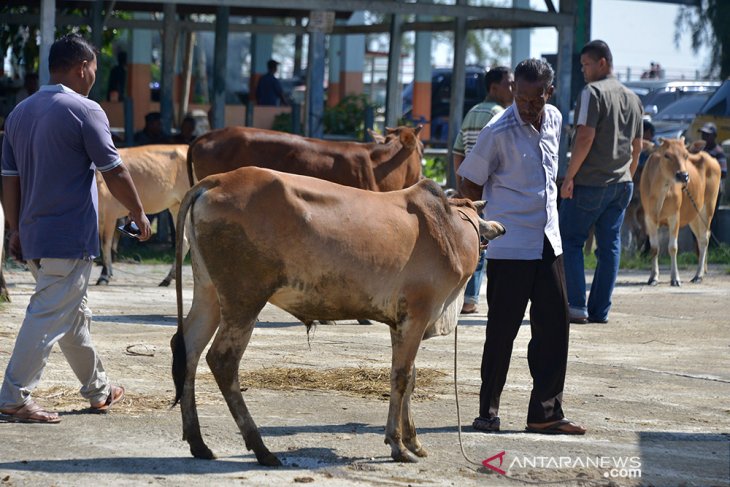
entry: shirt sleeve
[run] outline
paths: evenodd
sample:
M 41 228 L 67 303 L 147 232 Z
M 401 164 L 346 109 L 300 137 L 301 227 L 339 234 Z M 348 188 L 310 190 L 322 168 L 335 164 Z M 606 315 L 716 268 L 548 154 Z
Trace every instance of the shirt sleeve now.
M 575 121 L 575 127 L 582 125 L 593 128 L 596 128 L 599 116 L 599 103 L 597 95 L 590 85 L 586 85 L 582 91 L 576 108 L 577 114 Z
M 3 138 L 2 147 L 2 157 L 1 176 L 18 176 L 19 174 L 17 167 L 16 162 L 12 148 L 9 141 L 7 132 Z
M 478 185 L 483 186 L 487 181 L 496 168 L 498 163 L 497 150 L 497 143 L 490 126 L 483 129 L 480 133 L 476 143 L 460 166 L 458 171 L 458 175 Z
M 462 121 L 462 126 L 457 134 L 454 142 L 453 151 L 455 153 L 463 156 L 465 153 L 465 148 L 463 142 L 463 128 L 465 125 Z M 466 121 L 466 117 L 465 119 L 464 121 Z
M 100 172 L 106 172 L 113 169 L 123 163 L 120 156 L 112 141 L 108 120 L 103 110 L 99 107 L 89 109 L 87 116 L 83 123 L 82 130 L 82 134 L 85 148 L 93 163 Z

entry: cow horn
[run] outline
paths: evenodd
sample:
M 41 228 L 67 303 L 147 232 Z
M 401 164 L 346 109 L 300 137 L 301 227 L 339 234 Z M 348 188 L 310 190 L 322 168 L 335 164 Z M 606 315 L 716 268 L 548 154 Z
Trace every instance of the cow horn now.
M 500 223 L 496 221 L 486 221 L 479 217 L 479 230 L 480 236 L 489 240 L 492 240 L 505 234 L 506 230 L 504 226 Z
M 425 126 L 422 124 L 420 124 L 415 127 L 415 134 L 418 135 L 423 128 Z
M 477 212 L 481 213 L 486 206 L 487 202 L 484 200 L 474 201 L 473 203 L 477 211 Z

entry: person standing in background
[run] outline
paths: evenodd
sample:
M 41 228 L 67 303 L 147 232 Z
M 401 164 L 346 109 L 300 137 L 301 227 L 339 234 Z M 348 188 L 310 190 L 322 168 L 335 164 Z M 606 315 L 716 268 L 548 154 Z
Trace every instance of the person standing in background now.
M 600 40 L 594 40 L 582 47 L 580 59 L 586 83 L 575 108 L 576 129 L 571 156 L 561 189 L 560 228 L 565 254 L 565 270 L 571 323 L 607 323 L 611 304 L 611 298 L 618 273 L 621 253 L 620 231 L 633 191 L 632 177 L 636 171 L 642 146 L 643 129 L 642 120 L 643 107 L 639 98 L 612 74 L 613 59 L 608 45 Z M 583 249 L 590 230 L 595 225 L 597 263 L 587 303 Z
M 267 63 L 267 68 L 268 72 L 259 79 L 256 89 L 256 101 L 257 105 L 270 106 L 277 106 L 281 105 L 286 106 L 289 104 L 284 95 L 280 82 L 275 76 L 279 65 L 277 61 L 270 59 Z
M 500 113 L 513 102 L 512 86 L 514 81 L 512 72 L 509 68 L 500 66 L 490 69 L 485 75 L 485 82 L 487 95 L 484 101 L 474 106 L 465 116 L 455 141 L 453 149 L 454 170 L 458 173 L 459 168 L 464 159 L 472 149 L 481 131 L 491 119 Z M 464 301 L 461 313 L 466 314 L 476 313 L 485 265 L 485 257 L 486 249 L 481 254 L 476 270 L 468 282 L 465 292 Z

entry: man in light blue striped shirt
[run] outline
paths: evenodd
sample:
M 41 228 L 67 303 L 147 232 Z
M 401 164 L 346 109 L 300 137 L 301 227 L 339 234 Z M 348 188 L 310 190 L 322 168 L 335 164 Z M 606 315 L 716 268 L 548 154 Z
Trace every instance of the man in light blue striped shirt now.
M 489 122 L 480 134 L 476 144 L 459 168 L 459 175 L 464 178 L 461 189 L 463 195 L 473 200 L 484 199 L 489 201 L 484 211 L 485 218 L 502 222 L 507 232 L 502 238 L 491 242 L 487 252 L 487 279 L 488 323 L 481 368 L 480 412 L 473 425 L 476 430 L 487 432 L 500 431 L 500 420 L 498 414 L 501 394 L 506 380 L 514 340 L 520 328 L 527 305 L 531 301 L 530 318 L 532 336 L 528 349 L 528 359 L 533 382 L 527 417 L 527 432 L 557 434 L 585 434 L 585 428 L 565 418 L 562 406 L 567 359 L 569 326 L 567 297 L 558 222 L 556 181 L 558 166 L 558 150 L 562 118 L 558 110 L 547 102 L 553 92 L 553 70 L 544 60 L 527 59 L 515 68 L 514 104 Z

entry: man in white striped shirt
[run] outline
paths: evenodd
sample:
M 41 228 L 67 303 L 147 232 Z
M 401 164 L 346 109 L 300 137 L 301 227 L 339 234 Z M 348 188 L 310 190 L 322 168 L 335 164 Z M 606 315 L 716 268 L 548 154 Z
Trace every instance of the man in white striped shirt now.
M 463 121 L 453 147 L 454 168 L 457 172 L 466 155 L 472 150 L 482 129 L 486 126 L 489 121 L 513 103 L 512 85 L 514 81 L 513 75 L 510 68 L 499 66 L 490 69 L 485 76 L 485 81 L 487 96 L 484 101 L 476 105 L 468 112 Z M 461 313 L 465 314 L 476 313 L 484 271 L 485 261 L 485 250 L 480 255 L 476 270 L 468 282 L 465 292 L 464 301 Z

